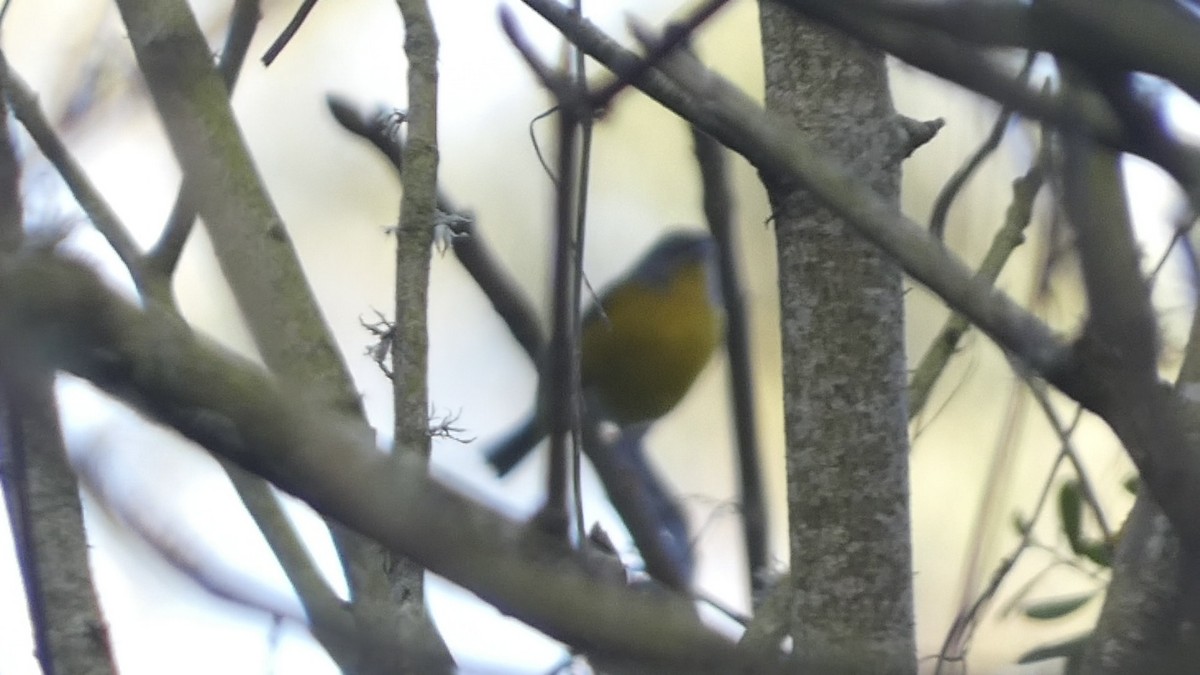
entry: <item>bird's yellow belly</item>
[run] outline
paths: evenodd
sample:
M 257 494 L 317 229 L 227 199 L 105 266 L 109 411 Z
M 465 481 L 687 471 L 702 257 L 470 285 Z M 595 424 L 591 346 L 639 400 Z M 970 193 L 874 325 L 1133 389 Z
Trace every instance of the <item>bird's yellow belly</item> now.
M 622 424 L 651 420 L 668 413 L 683 397 L 721 339 L 722 317 L 710 301 L 702 269 L 685 271 L 668 289 L 634 288 L 604 300 L 608 320 L 598 319 L 585 326 L 582 337 L 582 383 L 589 395 L 603 407 L 602 415 Z

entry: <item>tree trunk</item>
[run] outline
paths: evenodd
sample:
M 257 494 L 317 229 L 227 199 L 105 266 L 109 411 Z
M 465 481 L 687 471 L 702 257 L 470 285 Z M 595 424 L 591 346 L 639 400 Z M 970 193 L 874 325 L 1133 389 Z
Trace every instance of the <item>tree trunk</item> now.
M 764 175 L 773 209 L 779 262 L 792 585 L 791 632 L 799 659 L 837 665 L 844 672 L 915 673 L 908 467 L 901 271 L 798 185 Z M 869 51 L 830 30 L 801 22 L 791 10 L 771 2 L 760 3 L 767 109 L 790 119 L 841 164 L 886 199 L 898 205 L 899 165 L 889 147 L 894 117 L 883 54 Z

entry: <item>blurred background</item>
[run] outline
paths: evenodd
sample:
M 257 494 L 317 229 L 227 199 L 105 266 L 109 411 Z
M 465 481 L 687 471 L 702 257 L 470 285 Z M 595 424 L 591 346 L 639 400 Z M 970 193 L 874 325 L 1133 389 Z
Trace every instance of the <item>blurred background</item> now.
M 213 460 L 172 433 L 148 425 L 80 382 L 62 377 L 58 388 L 73 461 L 85 479 L 85 509 L 101 600 L 123 673 L 330 673 L 334 668 L 293 617 L 303 616 L 274 561 Z M 368 107 L 406 105 L 401 19 L 394 4 L 380 0 L 320 2 L 294 40 L 269 69 L 257 60 L 293 14 L 298 2 L 263 2 L 264 17 L 233 100 L 245 134 L 378 429 L 390 429 L 389 385 L 365 351 L 373 341 L 359 322 L 391 313 L 393 242 L 386 230 L 397 219 L 400 187 L 376 151 L 336 126 L 324 104 L 331 92 Z M 956 613 L 977 594 L 1018 539 L 1013 516 L 1029 514 L 1059 445 L 999 352 L 982 335 L 970 334 L 914 427 L 912 464 L 917 617 L 920 654 L 936 654 Z M 498 29 L 497 3 L 431 2 L 440 38 L 440 183 L 451 199 L 475 214 L 480 234 L 543 311 L 548 295 L 552 187 L 530 141 L 531 121 L 551 105 Z M 115 6 L 96 0 L 15 0 L 3 25 L 3 47 L 12 66 L 31 86 L 88 173 L 144 246 L 154 241 L 175 197 L 179 174 L 140 80 Z M 430 310 L 432 416 L 455 419 L 459 440 L 435 438 L 433 470 L 440 478 L 517 518 L 541 504 L 542 458 L 497 481 L 482 461 L 482 452 L 528 413 L 536 387 L 535 371 L 451 253 L 434 252 Z M 669 228 L 703 223 L 689 131 L 680 120 L 632 90 L 621 96 L 595 130 L 585 272 L 599 290 Z M 699 553 L 698 585 L 704 593 L 744 611 L 748 604 L 734 484 L 726 363 L 718 356 L 682 405 L 656 426 L 647 442 L 650 455 L 687 507 Z M 732 159 L 743 280 L 751 311 L 763 456 L 768 478 L 774 556 L 782 570 L 787 560 L 773 236 L 764 191 L 748 164 Z M 1015 598 L 1051 598 L 1102 587 L 1102 573 L 1063 564 L 1062 537 L 1052 516 L 1036 526 L 1044 547 L 1026 553 L 975 635 L 969 661 L 975 672 L 993 672 L 1032 647 L 1084 631 L 1099 603 L 1069 621 L 1033 622 L 1003 607 Z M 994 105 L 900 64 L 893 66 L 897 110 L 916 119 L 946 118 L 946 127 L 905 165 L 904 211 L 925 222 L 938 189 L 986 134 L 998 113 Z M 563 658 L 562 648 L 436 578 L 430 591 L 434 618 L 466 672 L 546 672 Z M 1011 181 L 1026 170 L 1036 150 L 1037 131 L 1014 125 L 1003 148 L 969 184 L 950 214 L 947 244 L 974 265 L 982 257 L 1011 197 Z M 1083 305 L 1069 260 L 1047 270 L 1048 219 L 1042 217 L 1001 276 L 1000 285 L 1064 332 L 1079 324 Z M 254 354 L 201 228 L 188 243 L 175 286 L 185 314 L 198 328 L 243 354 Z M 114 285 L 129 288 L 128 279 L 31 143 L 24 139 L 26 209 L 32 228 L 73 228 L 66 246 L 110 271 Z M 706 63 L 762 99 L 756 4 L 733 2 L 699 34 L 695 48 Z M 0 674 L 37 673 L 9 537 L 0 537 L 0 620 Z M 1129 162 L 1133 201 L 1148 264 L 1161 258 L 1177 218 L 1177 196 L 1155 170 Z M 1119 523 L 1132 500 L 1119 484 L 1133 472 L 1105 427 L 1085 417 L 1075 437 L 1113 520 Z M 1184 266 L 1170 260 L 1154 290 L 1167 339 L 1163 370 L 1169 376 L 1189 322 L 1194 300 Z M 628 15 L 654 26 L 690 8 L 685 2 L 645 1 L 584 5 L 592 21 L 626 42 Z M 938 300 L 914 286 L 909 296 L 908 343 L 911 363 L 920 358 L 947 315 Z M 553 63 L 565 52 L 554 32 L 517 3 L 508 3 L 542 55 Z M 329 538 L 305 507 L 291 503 L 293 515 L 337 579 Z M 191 2 L 217 50 L 230 2 Z M 593 481 L 586 506 L 627 549 L 628 542 Z M 549 153 L 554 125 L 542 121 L 531 128 Z M 1074 404 L 1055 397 L 1060 417 L 1070 420 Z M 997 476 L 999 488 L 985 495 L 988 476 Z M 249 598 L 257 608 L 246 608 L 229 597 Z

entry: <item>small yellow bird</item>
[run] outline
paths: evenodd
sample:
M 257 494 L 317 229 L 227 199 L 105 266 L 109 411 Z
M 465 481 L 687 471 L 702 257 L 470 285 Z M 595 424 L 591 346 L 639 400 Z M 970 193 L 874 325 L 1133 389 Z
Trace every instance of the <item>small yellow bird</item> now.
M 581 383 L 587 405 L 596 406 L 587 414 L 625 426 L 648 424 L 672 410 L 687 392 L 723 338 L 724 316 L 720 301 L 715 242 L 707 233 L 678 230 L 663 237 L 631 271 L 600 294 L 599 302 L 584 315 L 581 328 Z M 487 453 L 488 461 L 501 477 L 517 465 L 548 434 L 545 416 L 536 412 L 520 427 Z

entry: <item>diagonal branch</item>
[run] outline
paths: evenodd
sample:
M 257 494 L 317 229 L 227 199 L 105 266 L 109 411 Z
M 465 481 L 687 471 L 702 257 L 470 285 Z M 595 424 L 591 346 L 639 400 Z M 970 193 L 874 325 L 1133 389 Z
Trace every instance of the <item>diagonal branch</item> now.
M 1029 117 L 1067 128 L 1082 128 L 1111 146 L 1123 148 L 1131 143 L 1115 115 L 1099 93 L 1088 89 L 1051 93 L 1031 89 L 1023 78 L 1018 77 L 1005 62 L 953 36 L 925 29 L 919 25 L 900 19 L 890 20 L 858 8 L 812 0 L 788 0 L 788 6 L 838 29 L 868 45 L 881 49 L 916 67 L 994 99 Z
M 197 214 L 195 189 L 186 179 L 181 185 L 171 212 L 158 240 L 145 256 L 147 269 L 167 278 L 163 281 L 169 287 L 170 279 L 195 222 Z M 225 42 L 218 65 L 218 69 L 226 88 L 231 96 L 235 86 L 260 17 L 259 0 L 238 0 L 234 6 Z M 160 296 L 164 299 L 172 298 L 171 293 L 164 289 Z
M 1160 74 L 1195 97 L 1200 93 L 1200 70 L 1195 66 L 1197 17 L 1171 0 L 1152 2 L 1124 0 L 1102 3 L 1073 0 L 1051 0 L 1030 6 L 1002 0 L 982 3 L 961 1 L 932 3 L 903 0 L 785 0 L 790 8 L 825 22 L 870 45 L 885 50 L 911 64 L 994 99 L 1020 113 L 1065 130 L 1084 131 L 1111 148 L 1136 154 L 1162 166 L 1184 187 L 1195 204 L 1200 195 L 1197 177 L 1200 165 L 1200 149 L 1181 141 L 1165 144 L 1130 117 L 1111 96 L 1082 81 L 1053 93 L 1031 91 L 1021 78 L 1009 75 L 1003 63 L 979 48 L 1002 46 L 1049 52 L 1083 68 Z
M 21 122 L 48 161 L 55 167 L 94 226 L 106 240 L 128 270 L 136 286 L 141 287 L 144 275 L 141 253 L 132 235 L 91 181 L 57 134 L 39 106 L 37 96 L 9 65 L 0 52 L 0 84 L 16 118 Z
M 987 138 L 954 173 L 940 191 L 933 206 L 929 229 L 940 240 L 945 240 L 946 221 L 950 208 L 964 186 L 983 164 L 987 157 L 991 156 L 1000 145 L 1014 116 L 1013 110 L 1006 105 L 1000 112 Z M 1036 56 L 1036 52 L 1030 52 L 1027 56 L 1019 77 L 1027 81 Z
M 1013 181 L 1013 196 L 1005 216 L 1005 223 L 996 233 L 976 275 L 990 283 L 995 283 L 1013 251 L 1024 242 L 1024 231 L 1031 221 L 1034 201 L 1041 188 L 1047 167 L 1048 155 L 1044 145 L 1038 159 L 1025 175 Z M 909 386 L 909 419 L 914 419 L 922 412 L 933 388 L 970 325 L 968 319 L 960 313 L 955 313 L 949 317 L 912 373 Z
M 736 654 L 731 643 L 700 623 L 687 600 L 671 596 L 644 594 L 617 584 L 598 582 L 588 575 L 584 559 L 534 529 L 520 526 L 487 510 L 428 477 L 425 462 L 407 455 L 385 456 L 360 434 L 358 422 L 333 409 L 287 398 L 283 385 L 249 362 L 232 355 L 193 332 L 177 318 L 154 307 L 139 309 L 112 295 L 93 273 L 74 263 L 44 258 L 5 261 L 0 267 L 0 334 L 20 345 L 29 359 L 41 359 L 85 378 L 159 422 L 172 427 L 212 451 L 264 477 L 317 509 L 451 580 L 558 640 L 650 669 L 701 672 L 774 672 L 771 667 Z
M 231 109 L 227 88 L 214 67 L 207 43 L 187 3 L 180 0 L 119 0 L 117 4 L 137 60 L 187 184 L 195 190 L 195 203 L 211 237 L 217 260 L 264 362 L 282 382 L 305 391 L 313 401 L 350 415 L 363 439 L 373 438 L 347 367 L 322 316 L 284 224 L 254 164 Z M 356 610 L 361 602 L 385 601 L 388 586 L 378 552 L 371 542 L 334 521 L 327 521 L 346 576 Z M 357 615 L 359 629 L 365 636 L 377 626 Z

